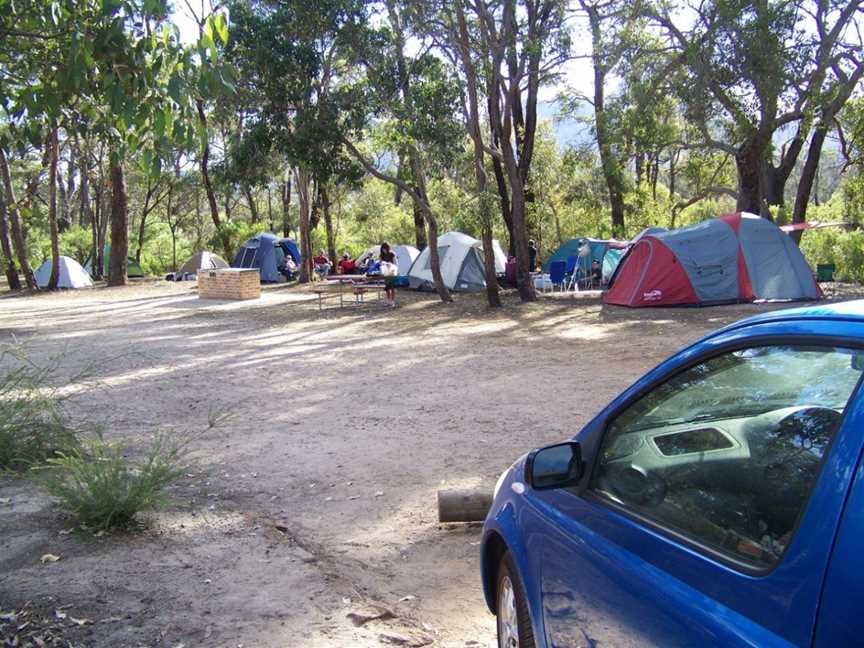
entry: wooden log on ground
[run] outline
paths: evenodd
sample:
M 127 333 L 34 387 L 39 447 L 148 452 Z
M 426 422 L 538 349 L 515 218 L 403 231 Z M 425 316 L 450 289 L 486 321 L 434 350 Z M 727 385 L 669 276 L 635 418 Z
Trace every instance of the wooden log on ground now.
M 439 522 L 483 522 L 491 506 L 493 498 L 491 490 L 440 490 L 438 494 L 438 512 Z

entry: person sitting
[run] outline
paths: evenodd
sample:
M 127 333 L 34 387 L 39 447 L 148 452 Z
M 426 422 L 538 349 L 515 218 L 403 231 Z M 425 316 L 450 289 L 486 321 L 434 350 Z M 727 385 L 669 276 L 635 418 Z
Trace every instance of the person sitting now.
M 356 263 L 352 260 L 350 258 L 347 252 L 343 254 L 342 258 L 337 265 L 337 273 L 345 275 L 354 274 L 356 271 Z
M 365 272 L 366 275 L 380 275 L 380 263 L 370 256 L 366 265 Z
M 289 281 L 293 280 L 296 276 L 297 272 L 297 265 L 294 260 L 290 255 L 286 255 L 283 262 L 276 269 Z
M 602 277 L 602 270 L 600 262 L 596 259 L 592 261 L 591 270 L 591 274 L 590 278 L 592 287 L 601 287 Z
M 315 272 L 322 278 L 329 274 L 332 265 L 329 259 L 325 254 L 324 249 L 319 249 L 318 255 L 313 258 Z

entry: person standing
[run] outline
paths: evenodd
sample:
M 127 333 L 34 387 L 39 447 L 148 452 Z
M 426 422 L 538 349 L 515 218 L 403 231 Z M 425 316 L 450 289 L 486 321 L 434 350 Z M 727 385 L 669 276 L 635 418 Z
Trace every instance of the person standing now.
M 529 271 L 532 272 L 536 271 L 537 253 L 538 252 L 535 241 L 532 238 L 528 243 L 529 267 Z
M 384 280 L 386 298 L 389 306 L 396 307 L 395 296 L 396 273 L 390 275 L 385 275 Z M 381 246 L 379 259 L 382 264 L 387 263 L 391 264 L 395 267 L 398 267 L 396 254 L 391 248 L 388 242 L 383 242 Z

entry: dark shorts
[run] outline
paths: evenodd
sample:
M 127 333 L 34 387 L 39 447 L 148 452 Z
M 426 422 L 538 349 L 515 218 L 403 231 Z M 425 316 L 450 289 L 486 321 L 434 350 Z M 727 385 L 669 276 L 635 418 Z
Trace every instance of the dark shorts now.
M 389 276 L 384 278 L 384 285 L 386 289 L 395 289 L 396 285 L 396 276 L 390 277 Z

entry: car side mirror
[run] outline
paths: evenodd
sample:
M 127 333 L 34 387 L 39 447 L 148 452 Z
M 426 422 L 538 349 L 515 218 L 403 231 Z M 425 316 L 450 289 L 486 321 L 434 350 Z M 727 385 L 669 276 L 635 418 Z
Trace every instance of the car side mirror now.
M 562 443 L 544 447 L 536 450 L 529 454 L 526 464 L 526 480 L 533 489 L 538 490 L 561 488 L 576 485 L 581 479 L 584 473 L 584 466 L 581 455 L 581 447 L 579 443 L 574 441 Z

